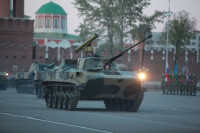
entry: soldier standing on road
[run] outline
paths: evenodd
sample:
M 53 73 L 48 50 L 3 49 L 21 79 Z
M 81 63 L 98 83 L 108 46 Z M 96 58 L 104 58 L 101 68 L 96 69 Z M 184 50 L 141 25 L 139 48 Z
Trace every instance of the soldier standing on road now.
M 164 73 L 162 73 L 161 78 L 161 86 L 163 93 L 164 94 L 165 94 L 165 90 L 166 86 L 167 85 L 165 81 L 165 77 Z
M 188 89 L 187 92 L 188 90 L 188 95 L 192 95 L 192 92 L 194 84 L 193 74 L 191 73 L 190 72 L 189 77 Z
M 168 77 L 166 84 L 167 84 L 166 90 L 166 94 L 169 94 L 170 88 L 170 74 L 169 72 Z
M 191 83 L 190 78 L 191 74 L 186 74 L 186 77 L 185 82 L 186 80 L 185 84 L 186 82 L 185 87 L 186 85 L 185 90 L 185 95 L 188 95 L 189 93 L 189 88 Z
M 173 71 L 171 76 L 172 84 L 172 93 L 174 96 L 176 89 L 176 79 L 174 74 Z
M 182 87 L 181 87 L 182 89 L 181 96 L 182 94 L 185 95 L 186 82 L 186 76 L 184 72 L 182 74 Z
M 181 83 L 181 73 L 178 73 L 177 78 L 177 95 L 180 94 L 181 90 L 181 86 L 182 88 Z
M 195 73 L 193 73 L 194 84 L 193 85 L 193 96 L 196 96 L 196 87 L 198 79 Z
M 168 94 L 169 90 L 169 74 L 167 79 L 167 77 L 165 77 L 165 94 Z
M 173 82 L 172 79 L 172 75 L 173 74 L 169 73 L 169 83 L 167 84 L 169 84 L 168 88 L 169 86 L 168 90 L 171 95 L 172 93 Z

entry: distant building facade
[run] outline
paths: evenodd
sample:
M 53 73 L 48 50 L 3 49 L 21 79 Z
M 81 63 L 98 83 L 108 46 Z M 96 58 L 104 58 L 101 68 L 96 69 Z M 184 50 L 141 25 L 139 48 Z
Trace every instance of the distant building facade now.
M 45 51 L 43 51 L 43 54 L 45 54 L 45 59 L 44 61 L 50 62 L 54 60 L 55 62 L 55 60 L 59 63 L 62 57 L 66 59 L 70 58 L 71 59 L 75 59 L 79 57 L 80 55 L 73 52 L 75 47 L 80 46 L 80 42 L 81 40 L 79 36 L 70 34 L 68 33 L 67 24 L 67 14 L 63 8 L 59 5 L 51 1 L 41 6 L 36 12 L 35 24 L 34 29 L 34 40 L 36 43 L 38 48 L 39 47 L 45 47 Z M 51 51 L 56 51 L 54 52 L 49 52 Z

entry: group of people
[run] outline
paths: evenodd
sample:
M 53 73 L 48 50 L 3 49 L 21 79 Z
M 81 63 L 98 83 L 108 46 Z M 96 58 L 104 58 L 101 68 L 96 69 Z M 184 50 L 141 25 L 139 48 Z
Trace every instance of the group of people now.
M 162 74 L 161 82 L 161 86 L 163 94 L 172 94 L 176 95 L 174 94 L 181 95 L 191 95 L 195 96 L 196 94 L 196 89 L 197 81 L 198 81 L 197 77 L 195 73 L 188 73 L 190 74 L 182 73 L 178 73 L 175 77 L 174 73 L 169 73 L 167 78 L 165 74 Z

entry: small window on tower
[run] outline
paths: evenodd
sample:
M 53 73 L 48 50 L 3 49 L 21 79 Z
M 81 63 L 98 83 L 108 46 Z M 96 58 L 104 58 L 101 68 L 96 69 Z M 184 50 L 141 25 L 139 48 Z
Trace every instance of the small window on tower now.
M 42 27 L 42 22 L 43 24 L 42 18 L 39 18 L 39 27 Z
M 5 56 L 6 60 L 8 57 L 9 56 Z
M 25 59 L 27 57 L 24 56 L 21 58 Z
M 18 57 L 14 56 L 15 59 Z

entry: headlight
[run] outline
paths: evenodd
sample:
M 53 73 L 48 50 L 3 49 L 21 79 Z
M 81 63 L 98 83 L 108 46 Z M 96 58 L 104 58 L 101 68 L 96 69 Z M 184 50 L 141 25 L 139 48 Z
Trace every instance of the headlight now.
M 142 72 L 140 73 L 139 74 L 139 78 L 140 80 L 144 80 L 146 78 L 146 74 Z
M 4 76 L 8 76 L 9 74 L 6 72 L 4 72 Z

